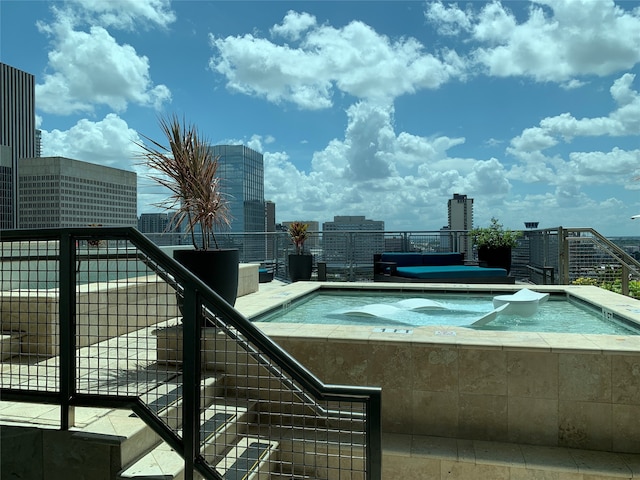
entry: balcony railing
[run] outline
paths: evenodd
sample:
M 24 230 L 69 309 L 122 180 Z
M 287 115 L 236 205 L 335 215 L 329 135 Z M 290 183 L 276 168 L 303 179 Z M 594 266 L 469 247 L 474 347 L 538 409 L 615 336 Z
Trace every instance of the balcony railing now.
M 19 348 L 3 348 L 3 372 L 0 382 L 0 395 L 4 401 L 52 404 L 60 406 L 59 430 L 67 430 L 74 426 L 76 407 L 130 409 L 184 459 L 184 479 L 192 479 L 195 471 L 207 479 L 240 478 L 264 471 L 289 477 L 300 475 L 328 479 L 381 479 L 381 391 L 376 388 L 325 385 L 226 302 L 139 232 L 122 228 L 1 231 L 2 264 L 0 302 L 1 330 L 19 338 Z
M 613 289 L 627 295 L 640 296 L 639 291 L 628 286 L 640 279 L 637 252 L 635 257 L 594 230 L 586 228 L 559 228 L 526 230 L 518 245 L 512 252 L 512 274 L 517 281 L 538 284 L 551 284 L 590 283 Z M 439 252 L 462 251 L 469 262 L 477 261 L 476 253 L 473 249 L 466 231 L 347 231 L 343 232 L 312 232 L 304 248 L 314 256 L 314 278 L 329 281 L 373 281 L 373 254 L 383 251 L 430 251 Z M 285 280 L 289 278 L 287 258 L 294 248 L 286 232 L 227 234 L 218 237 L 222 246 L 239 248 L 241 262 L 263 264 L 278 278 Z M 31 270 L 27 278 L 21 273 L 22 278 L 4 276 L 0 289 L 14 288 L 25 283 L 46 285 L 48 276 L 55 276 L 55 270 L 40 268 Z M 168 254 L 175 248 L 190 248 L 190 237 L 183 234 L 144 234 Z M 127 274 L 127 268 L 109 269 L 109 275 L 120 278 Z M 78 282 L 97 281 L 81 269 Z M 91 254 L 99 255 L 99 249 Z
M 591 228 L 559 228 L 526 230 L 512 253 L 512 274 L 518 281 L 536 284 L 570 284 L 574 282 L 585 282 L 612 288 L 626 295 L 637 294 L 629 288 L 630 282 L 640 280 L 640 262 L 629 253 Z M 471 262 L 477 261 L 477 255 L 471 244 L 467 231 L 341 231 L 337 232 L 312 232 L 304 248 L 314 256 L 314 269 L 318 279 L 330 281 L 373 281 L 373 254 L 385 251 L 403 251 L 464 252 L 467 260 Z M 276 276 L 282 279 L 288 279 L 287 255 L 295 250 L 286 232 L 233 234 L 225 235 L 223 241 L 240 249 L 242 262 L 259 262 L 272 268 Z M 148 234 L 149 238 L 168 249 L 189 243 L 188 237 L 180 234 Z

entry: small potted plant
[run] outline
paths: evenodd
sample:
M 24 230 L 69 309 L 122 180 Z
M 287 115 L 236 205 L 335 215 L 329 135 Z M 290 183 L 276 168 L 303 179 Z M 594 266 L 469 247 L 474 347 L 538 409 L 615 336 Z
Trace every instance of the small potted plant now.
M 479 262 L 481 266 L 504 268 L 509 274 L 511 266 L 511 252 L 513 247 L 517 246 L 518 240 L 522 235 L 522 232 L 508 229 L 504 229 L 502 224 L 494 217 L 492 217 L 490 226 L 470 230 L 469 234 L 477 248 Z
M 219 248 L 214 232 L 218 229 L 230 228 L 230 212 L 227 199 L 221 189 L 221 178 L 217 175 L 218 158 L 213 156 L 209 143 L 202 138 L 195 126 L 179 120 L 176 115 L 166 117 L 160 117 L 159 123 L 169 145 L 168 147 L 141 134 L 146 142 L 135 142 L 141 150 L 140 156 L 143 164 L 158 173 L 150 178 L 170 191 L 170 196 L 156 206 L 175 212 L 169 227 L 174 230 L 183 224 L 190 233 L 193 246 L 192 250 L 174 250 L 174 258 L 207 284 L 231 305 L 235 305 L 238 283 L 239 253 L 237 249 L 223 249 Z
M 308 224 L 297 221 L 290 223 L 288 230 L 289 235 L 295 247 L 295 253 L 288 256 L 289 264 L 289 275 L 292 282 L 300 280 L 310 280 L 312 269 L 312 254 L 304 252 L 304 244 L 309 235 L 308 230 Z

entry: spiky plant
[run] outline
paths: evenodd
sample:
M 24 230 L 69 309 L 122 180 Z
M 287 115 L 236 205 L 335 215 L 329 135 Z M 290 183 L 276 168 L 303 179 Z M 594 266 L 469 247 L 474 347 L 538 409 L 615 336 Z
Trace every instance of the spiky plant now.
M 144 135 L 140 135 L 146 142 L 135 142 L 141 150 L 140 156 L 142 163 L 158 173 L 149 177 L 172 192 L 169 197 L 155 206 L 176 212 L 170 224 L 173 229 L 185 223 L 191 236 L 194 247 L 198 250 L 208 250 L 212 243 L 219 248 L 213 231 L 219 228 L 229 228 L 231 219 L 228 202 L 221 190 L 220 179 L 217 174 L 218 166 L 218 157 L 214 157 L 208 143 L 199 133 L 195 126 L 182 121 L 175 115 L 159 118 L 159 125 L 169 144 L 168 147 Z M 196 241 L 195 231 L 198 224 L 202 233 L 202 240 L 200 244 Z
M 289 225 L 288 232 L 296 248 L 296 253 L 299 254 L 303 253 L 304 244 L 308 237 L 308 225 L 298 221 L 294 221 Z

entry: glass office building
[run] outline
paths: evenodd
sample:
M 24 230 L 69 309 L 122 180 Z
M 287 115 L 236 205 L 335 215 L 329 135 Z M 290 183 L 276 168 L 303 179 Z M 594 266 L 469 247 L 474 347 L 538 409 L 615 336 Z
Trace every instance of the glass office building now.
M 231 218 L 231 232 L 238 233 L 265 232 L 264 168 L 263 154 L 243 145 L 217 145 L 211 147 L 213 155 L 218 158 L 218 175 L 221 179 L 222 190 L 229 202 Z M 245 235 L 242 247 L 244 261 L 260 260 L 265 258 L 266 252 L 265 240 L 263 234 L 254 238 Z
M 222 190 L 229 200 L 231 215 L 231 232 L 265 232 L 264 177 L 263 154 L 242 145 L 217 145 L 212 147 L 213 155 L 218 158 L 218 174 L 221 179 Z

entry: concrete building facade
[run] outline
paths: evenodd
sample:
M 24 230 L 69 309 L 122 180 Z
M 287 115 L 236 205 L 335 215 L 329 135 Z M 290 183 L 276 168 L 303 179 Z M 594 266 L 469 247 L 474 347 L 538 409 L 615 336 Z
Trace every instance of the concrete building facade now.
M 323 223 L 323 231 L 322 238 L 326 262 L 342 262 L 358 264 L 373 264 L 373 253 L 382 253 L 385 247 L 384 236 L 384 221 L 379 221 L 367 219 L 363 216 L 335 216 L 333 221 Z M 368 233 L 365 235 L 357 235 L 360 231 Z M 380 232 L 375 234 L 370 232 Z
M 15 228 L 18 224 L 18 210 L 16 206 L 18 199 L 17 189 L 19 170 L 18 159 L 37 156 L 36 141 L 35 92 L 35 76 L 1 62 L 0 64 L 0 97 L 1 101 L 0 116 L 0 146 L 5 146 L 10 149 L 2 153 L 0 161 L 1 175 L 4 179 L 8 173 L 11 179 L 9 184 L 4 182 L 0 200 L 0 228 Z
M 473 229 L 473 199 L 461 194 L 454 193 L 453 197 L 448 200 L 448 227 L 449 231 L 465 231 Z M 457 242 L 459 251 L 465 254 L 465 259 L 472 259 L 473 243 L 471 237 L 465 236 L 459 238 Z
M 84 226 L 96 224 L 116 226 L 137 226 L 137 175 L 133 172 L 89 163 L 62 157 L 20 158 L 19 165 L 18 191 L 19 219 L 18 228 L 50 228 Z

